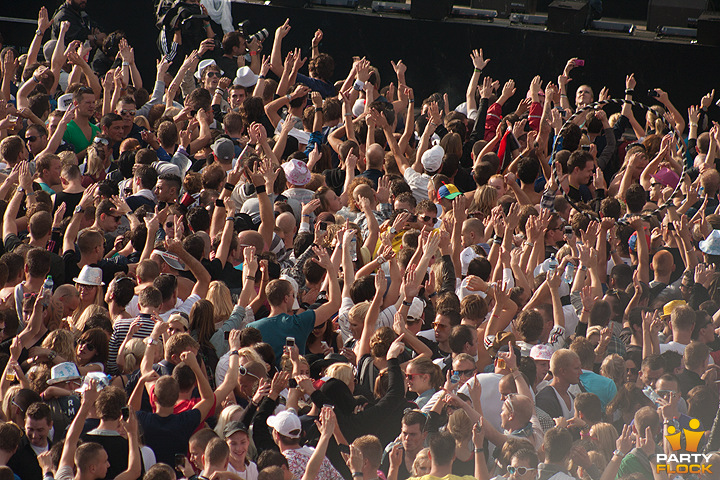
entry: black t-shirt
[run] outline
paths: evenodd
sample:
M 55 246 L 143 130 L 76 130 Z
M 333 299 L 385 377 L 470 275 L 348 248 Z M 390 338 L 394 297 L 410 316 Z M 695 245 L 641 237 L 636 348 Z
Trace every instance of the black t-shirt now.
M 67 193 L 61 191 L 56 194 L 53 209 L 53 213 L 56 211 L 60 204 L 65 203 L 66 207 L 64 215 L 64 218 L 73 216 L 74 210 L 79 203 L 82 197 L 83 192 L 75 193 Z
M 65 274 L 65 283 L 74 283 L 73 279 L 78 277 L 81 269 L 78 265 L 80 261 L 80 254 L 74 250 L 69 250 L 63 253 L 62 260 L 64 264 Z M 128 273 L 128 265 L 118 263 L 104 259 L 99 262 L 90 266 L 101 268 L 103 273 L 103 280 L 106 289 L 114 277 L 115 273 L 119 272 Z
M 128 465 L 128 458 L 129 448 L 127 440 L 118 434 L 114 435 L 106 433 L 104 434 L 90 434 L 89 432 L 97 428 L 100 420 L 94 419 L 88 419 L 85 423 L 81 437 L 82 441 L 98 443 L 103 446 L 108 455 L 108 460 L 110 464 L 105 479 L 112 480 L 125 470 Z
M 177 414 L 172 414 L 166 417 L 144 411 L 137 411 L 137 417 L 144 433 L 145 444 L 152 448 L 155 453 L 157 461 L 173 466 L 175 454 L 186 454 L 190 437 L 199 425 L 202 419 L 200 410 L 193 409 Z
M 235 268 L 233 266 L 230 262 L 225 262 L 225 266 L 221 266 L 221 263 L 219 259 L 215 259 L 211 261 L 203 260 L 203 264 L 211 275 L 212 280 L 219 280 L 224 282 L 231 291 L 233 290 L 242 289 L 242 271 Z

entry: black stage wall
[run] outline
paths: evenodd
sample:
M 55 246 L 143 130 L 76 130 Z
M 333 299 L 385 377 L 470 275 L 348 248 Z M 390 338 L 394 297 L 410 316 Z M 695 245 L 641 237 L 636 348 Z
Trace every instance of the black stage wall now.
M 367 56 L 380 70 L 383 84 L 396 80 L 389 61 L 401 59 L 408 65 L 407 81 L 415 90 L 417 99 L 424 98 L 434 91 L 448 92 L 453 105 L 463 101 L 465 89 L 472 70 L 468 52 L 474 48 L 483 48 L 486 56 L 492 59 L 485 73 L 504 82 L 507 78 L 514 78 L 518 87 L 515 102 L 524 96 L 532 76 L 540 73 L 544 82 L 555 81 L 568 58 L 575 56 L 586 60 L 586 66 L 573 71 L 572 89 L 587 81 L 597 93 L 606 84 L 615 98 L 623 95 L 625 74 L 635 72 L 638 83 L 636 100 L 649 103 L 646 91 L 658 86 L 671 92 L 671 99 L 682 113 L 690 103 L 697 104 L 702 96 L 715 86 L 720 75 L 719 48 L 705 46 L 643 40 L 627 36 L 608 36 L 597 33 L 571 35 L 483 22 L 455 21 L 435 22 L 341 10 L 299 9 L 249 4 L 232 3 L 234 21 L 250 19 L 254 30 L 265 27 L 271 32 L 289 16 L 292 20 L 292 29 L 285 41 L 285 47 L 302 46 L 304 54 L 309 54 L 310 42 L 315 29 L 322 28 L 325 39 L 320 49 L 336 58 L 336 79 L 343 79 L 351 65 L 351 55 Z M 157 51 L 151 0 L 89 0 L 87 11 L 109 30 L 122 29 L 126 31 L 147 85 L 151 87 Z M 7 45 L 29 45 L 36 26 L 0 22 L 0 27 Z M 57 3 L 29 0 L 21 3 L 13 2 L 13 12 L 3 9 L 3 15 L 35 19 L 39 8 L 44 3 L 52 15 Z M 265 51 L 269 54 L 270 40 Z

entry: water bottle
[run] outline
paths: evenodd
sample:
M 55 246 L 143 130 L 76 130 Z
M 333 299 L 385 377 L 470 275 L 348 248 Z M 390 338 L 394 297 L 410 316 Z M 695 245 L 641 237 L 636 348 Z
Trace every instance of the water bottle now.
M 575 271 L 575 265 L 572 263 L 568 263 L 565 270 L 564 275 L 564 280 L 568 285 L 572 285 L 574 279 Z
M 558 266 L 558 263 L 556 259 L 555 254 L 551 254 L 548 265 L 548 272 L 554 272 Z
M 43 284 L 42 290 L 42 294 L 46 294 L 46 291 L 49 296 L 52 296 L 54 284 L 51 275 L 48 275 L 46 279 Z
M 645 386 L 642 391 L 648 399 L 649 398 L 656 406 L 659 402 L 660 397 L 654 389 L 650 386 Z

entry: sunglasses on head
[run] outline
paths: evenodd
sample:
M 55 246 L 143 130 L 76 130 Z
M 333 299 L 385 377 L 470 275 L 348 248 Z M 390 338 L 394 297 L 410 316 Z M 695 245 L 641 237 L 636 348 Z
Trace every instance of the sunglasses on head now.
M 528 472 L 529 471 L 533 471 L 537 468 L 517 467 L 508 466 L 507 468 L 507 472 L 512 475 L 516 473 L 521 476 Z

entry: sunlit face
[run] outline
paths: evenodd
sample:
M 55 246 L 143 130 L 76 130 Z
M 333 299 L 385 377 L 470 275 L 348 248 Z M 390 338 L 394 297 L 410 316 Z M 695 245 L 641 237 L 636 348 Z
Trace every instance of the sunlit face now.
M 494 188 L 498 193 L 498 198 L 505 194 L 507 190 L 505 183 L 503 178 L 494 176 L 488 180 L 488 185 Z
M 169 203 L 174 203 L 177 199 L 177 194 L 176 189 L 173 184 L 169 181 L 164 179 L 158 179 L 154 192 L 159 201 Z
M 132 103 L 119 102 L 116 109 L 116 113 L 123 118 L 123 123 L 125 128 L 129 128 L 132 127 L 133 121 L 136 115 L 136 105 Z
M 581 362 L 580 362 L 579 358 L 574 358 L 571 364 L 566 367 L 561 369 L 564 380 L 571 384 L 575 384 L 579 383 L 580 376 L 582 372 Z
M 349 322 L 350 326 L 351 333 L 353 337 L 358 340 L 361 338 L 362 333 L 364 324 L 362 319 L 356 319 L 350 318 Z
M 417 369 L 415 365 L 409 364 L 406 369 L 406 379 L 408 390 L 420 394 L 430 389 L 430 375 L 421 373 Z
M 588 104 L 592 102 L 594 96 L 591 88 L 586 85 L 582 85 L 577 89 L 576 94 L 576 104 L 579 106 L 583 106 Z
M 110 466 L 109 459 L 107 452 L 103 448 L 98 454 L 98 460 L 95 464 L 90 467 L 91 471 L 94 475 L 95 478 L 105 478 L 107 475 L 107 471 Z
M 48 119 L 46 124 L 49 134 L 52 135 L 55 131 L 60 123 L 62 116 L 58 115 L 51 115 Z
M 343 207 L 338 196 L 333 190 L 329 190 L 325 195 L 325 199 L 327 203 L 327 207 L 329 212 L 334 213 L 338 211 Z
M 110 126 L 106 128 L 103 128 L 104 132 L 109 138 L 113 143 L 117 143 L 121 142 L 124 138 L 124 121 L 119 120 L 111 122 Z
M 641 368 L 640 375 L 641 380 L 644 386 L 650 386 L 654 388 L 656 382 L 664 373 L 664 369 L 651 370 L 649 366 L 645 366 Z
M 28 128 L 25 134 L 24 138 L 28 149 L 34 156 L 38 154 L 46 147 L 47 143 L 47 137 L 33 128 Z M 60 163 L 58 159 L 58 164 Z
M 546 376 L 549 371 L 550 365 L 550 360 L 535 360 L 536 370 L 536 378 L 537 382 L 542 381 Z
M 432 325 L 435 333 L 436 340 L 439 344 L 447 341 L 451 330 L 451 327 L 449 318 L 443 315 L 437 314 L 435 321 Z
M 401 441 L 405 451 L 416 452 L 423 448 L 424 441 L 427 434 L 422 432 L 421 425 L 417 424 L 411 425 L 405 425 L 403 422 L 401 430 Z
M 177 320 L 173 320 L 169 322 L 168 323 L 168 334 L 171 336 L 176 334 L 177 333 L 183 333 L 187 332 L 187 330 L 183 324 L 179 321 Z
M 96 353 L 96 346 L 92 342 L 85 340 L 79 340 L 76 349 L 76 353 L 79 363 L 84 365 L 90 361 L 95 357 Z
M 517 457 L 513 457 L 511 461 L 510 467 L 507 472 L 510 473 L 510 480 L 527 480 L 534 479 L 536 471 L 536 465 L 532 465 L 525 459 L 520 459 Z M 523 471 L 523 474 L 519 473 Z M 509 472 L 512 470 L 512 473 Z
M 25 425 L 25 432 L 31 444 L 36 447 L 47 447 L 48 443 L 47 438 L 49 434 L 51 426 L 45 418 L 37 420 L 26 416 Z
M 205 68 L 203 72 L 204 81 L 203 82 L 203 87 L 211 92 L 215 90 L 217 87 L 221 76 L 219 68 L 213 65 L 212 65 Z
M 474 363 L 467 360 L 460 360 L 462 361 L 453 362 L 453 374 L 457 374 L 459 376 L 459 380 L 458 385 L 460 386 L 464 385 L 467 381 L 475 375 L 476 371 L 476 367 Z
M 189 442 L 189 458 L 190 462 L 195 469 L 199 471 L 203 469 L 202 457 L 204 450 L 195 442 Z
M 250 442 L 247 433 L 241 432 L 236 432 L 225 440 L 229 448 L 232 459 L 238 462 L 244 462 L 245 460 Z
M 90 118 L 95 112 L 96 104 L 96 100 L 94 94 L 86 93 L 81 96 L 75 104 L 76 106 L 76 114 Z
M 234 88 L 230 90 L 229 103 L 232 109 L 236 109 L 240 107 L 243 103 L 247 96 L 246 92 L 244 88 Z

